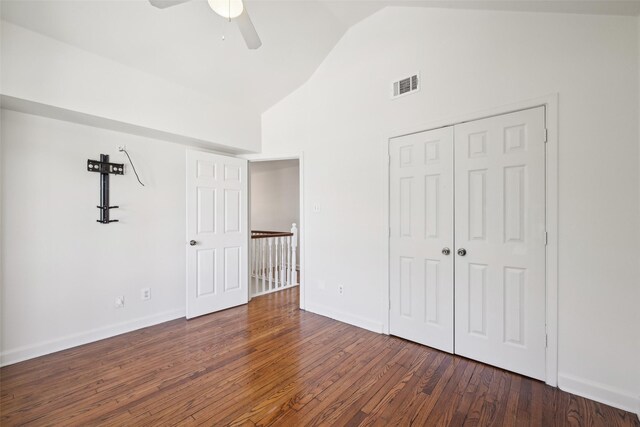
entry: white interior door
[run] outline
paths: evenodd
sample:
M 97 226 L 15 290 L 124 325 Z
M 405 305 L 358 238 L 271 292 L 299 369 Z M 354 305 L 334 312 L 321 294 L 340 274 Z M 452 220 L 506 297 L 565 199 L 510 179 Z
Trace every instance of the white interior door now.
M 196 151 L 187 151 L 187 275 L 187 319 L 235 306 L 247 303 L 248 299 L 248 269 L 247 160 Z
M 453 128 L 449 127 L 392 139 L 390 147 L 390 333 L 414 341 L 449 352 L 453 352 L 453 140 Z
M 456 241 L 455 280 L 455 353 L 541 380 L 545 379 L 545 244 L 545 134 L 544 107 L 494 117 L 465 123 L 455 126 L 455 235 Z

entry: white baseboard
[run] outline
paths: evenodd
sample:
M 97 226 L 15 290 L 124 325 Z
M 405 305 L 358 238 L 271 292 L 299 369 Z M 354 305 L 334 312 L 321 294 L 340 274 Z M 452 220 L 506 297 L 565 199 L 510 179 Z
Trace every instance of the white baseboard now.
M 184 317 L 185 313 L 184 309 L 177 309 L 156 314 L 88 331 L 59 338 L 52 340 L 31 345 L 8 350 L 0 353 L 0 366 L 4 366 L 63 350 L 93 342 L 118 335 L 179 318 Z
M 382 323 L 358 316 L 333 309 L 322 305 L 307 303 L 306 306 L 306 311 L 334 319 L 335 320 L 378 333 L 383 333 L 383 325 Z
M 631 392 L 619 389 L 603 384 L 579 378 L 570 375 L 558 373 L 558 387 L 562 390 L 571 393 L 627 411 L 637 414 L 640 419 L 640 397 L 636 396 Z

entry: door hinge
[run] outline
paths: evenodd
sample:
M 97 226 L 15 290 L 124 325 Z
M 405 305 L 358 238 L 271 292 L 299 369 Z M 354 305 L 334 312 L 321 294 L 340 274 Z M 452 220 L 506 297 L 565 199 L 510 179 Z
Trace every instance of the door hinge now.
M 548 141 L 548 130 L 546 129 L 544 129 L 544 143 L 547 143 Z
M 545 348 L 548 348 L 548 336 L 549 335 L 545 334 Z
M 391 235 L 391 227 L 389 227 L 388 232 L 388 236 L 390 239 Z
M 549 245 L 548 244 L 548 232 L 545 232 L 545 246 Z

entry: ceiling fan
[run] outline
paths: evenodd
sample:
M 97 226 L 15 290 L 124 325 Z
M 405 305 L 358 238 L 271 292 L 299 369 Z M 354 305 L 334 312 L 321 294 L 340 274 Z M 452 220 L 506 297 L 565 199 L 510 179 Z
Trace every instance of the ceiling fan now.
M 208 0 L 209 6 L 219 15 L 229 20 L 234 20 L 237 24 L 240 31 L 249 49 L 256 49 L 260 47 L 262 43 L 255 29 L 246 9 L 243 4 L 242 0 Z M 149 0 L 150 4 L 158 8 L 163 9 L 184 3 L 191 0 Z

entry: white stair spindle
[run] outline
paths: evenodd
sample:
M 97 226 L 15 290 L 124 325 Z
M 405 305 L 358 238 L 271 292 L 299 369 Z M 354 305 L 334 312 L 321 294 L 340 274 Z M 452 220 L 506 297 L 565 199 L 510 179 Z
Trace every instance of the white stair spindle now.
M 291 233 L 293 234 L 292 238 L 291 253 L 291 269 L 292 283 L 297 285 L 297 276 L 296 257 L 297 239 L 297 235 L 298 231 L 297 230 L 296 223 L 292 223 Z
M 279 269 L 280 273 L 280 277 L 279 288 L 284 287 L 285 279 L 286 275 L 284 272 L 282 267 L 283 265 L 285 255 L 284 252 L 284 242 L 283 237 L 279 237 L 280 257 Z
M 256 258 L 253 264 L 253 273 L 256 279 L 255 280 L 256 288 L 255 286 L 256 291 L 256 295 L 258 293 L 258 289 L 260 286 L 260 239 L 253 239 L 253 247 L 255 248 Z
M 290 251 L 291 245 L 291 236 L 287 236 L 286 239 L 286 258 L 285 268 L 287 271 L 287 283 L 286 281 L 287 286 L 291 286 L 292 285 L 292 281 L 290 271 L 291 255 Z
M 266 239 L 260 239 L 261 243 L 262 242 L 261 246 L 262 258 L 262 264 L 261 266 L 260 273 L 262 277 L 262 287 L 261 292 L 265 292 L 266 290 L 266 276 L 265 272 L 266 266 L 266 249 L 265 247 L 266 243 Z
M 278 270 L 279 262 L 279 241 L 278 237 L 273 237 L 274 243 L 274 253 L 275 251 L 274 260 L 274 290 L 278 290 L 279 276 L 279 268 Z
M 271 237 L 267 238 L 268 250 L 268 271 L 267 271 L 269 282 L 269 290 L 273 290 L 273 274 L 272 267 L 273 263 L 272 258 L 272 249 L 273 239 L 274 238 Z
M 279 278 L 279 271 L 278 267 L 279 263 L 279 239 L 280 238 L 276 237 L 272 240 L 274 240 L 274 253 L 275 251 L 274 258 L 274 284 L 276 290 L 278 288 Z
M 250 257 L 249 278 L 249 283 L 250 289 L 254 289 L 253 291 L 250 291 L 250 296 L 254 294 L 255 292 L 254 281 L 254 274 L 255 252 L 255 240 L 251 238 L 250 243 Z
M 281 257 L 280 268 L 281 274 L 280 287 L 285 287 L 286 285 L 285 261 L 286 254 L 285 237 L 280 237 Z
M 259 239 L 252 239 L 252 245 L 254 249 L 254 258 L 252 268 L 253 272 L 252 270 L 253 275 L 257 277 L 258 276 L 259 256 Z M 257 288 L 256 286 L 256 290 L 257 292 Z

